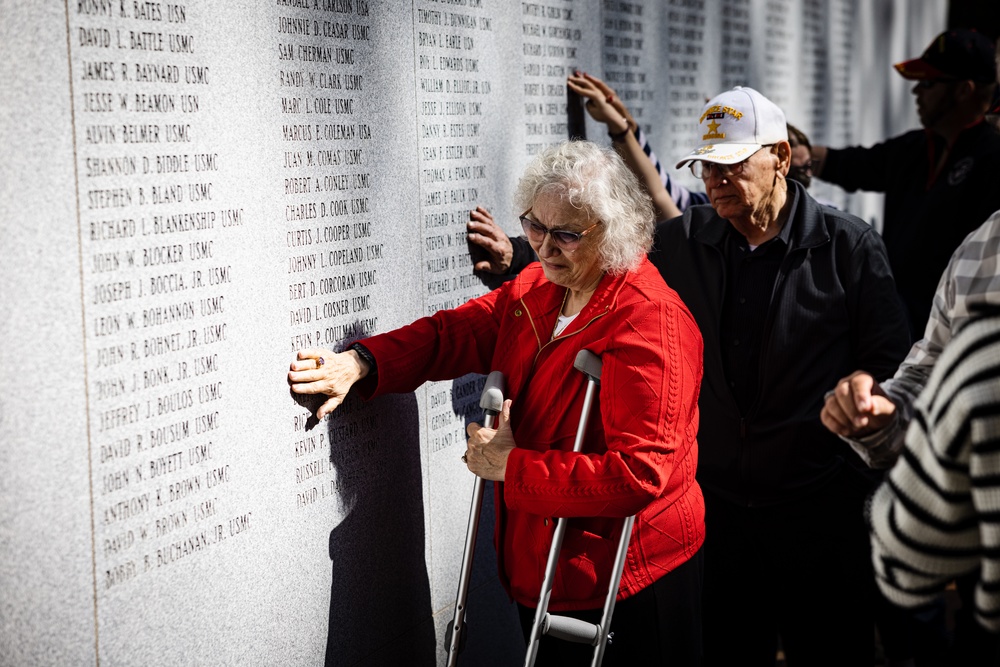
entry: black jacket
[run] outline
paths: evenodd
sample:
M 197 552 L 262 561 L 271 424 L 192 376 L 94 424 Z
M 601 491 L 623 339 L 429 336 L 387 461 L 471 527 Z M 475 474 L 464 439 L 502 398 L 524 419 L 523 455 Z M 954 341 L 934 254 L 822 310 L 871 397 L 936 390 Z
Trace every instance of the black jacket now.
M 906 309 L 914 338 L 922 337 L 938 282 L 953 252 L 967 235 L 978 227 L 1000 207 L 1000 134 L 989 123 L 981 122 L 962 131 L 951 148 L 938 175 L 934 177 L 932 167 L 947 149 L 941 136 L 925 130 L 915 130 L 868 148 L 854 147 L 828 151 L 821 178 L 851 191 L 860 189 L 885 193 L 883 236 L 900 296 Z
M 682 217 L 658 224 L 650 259 L 694 315 L 704 338 L 704 377 L 701 389 L 698 480 L 706 489 L 736 504 L 755 506 L 786 502 L 814 491 L 833 477 L 853 452 L 821 425 L 819 417 L 824 395 L 842 377 L 860 368 L 880 379 L 890 377 L 908 350 L 909 337 L 881 239 L 870 226 L 854 216 L 820 205 L 797 183 L 789 181 L 789 196 L 795 198 L 788 248 L 775 283 L 769 310 L 761 315 L 767 322 L 761 347 L 759 388 L 751 407 L 742 415 L 728 386 L 720 350 L 720 327 L 727 276 L 724 252 L 726 234 L 738 233 L 708 205 L 690 207 Z

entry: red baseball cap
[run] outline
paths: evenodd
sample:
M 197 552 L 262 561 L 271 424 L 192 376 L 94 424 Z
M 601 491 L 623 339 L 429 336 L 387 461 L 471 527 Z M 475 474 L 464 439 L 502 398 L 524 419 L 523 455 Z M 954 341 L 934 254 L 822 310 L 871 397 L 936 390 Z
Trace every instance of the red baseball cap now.
M 920 57 L 895 64 L 895 68 L 904 78 L 914 80 L 942 79 L 947 80 L 970 80 L 986 83 L 997 81 L 994 58 L 994 44 L 988 37 L 973 30 L 956 29 L 944 32 L 937 36 Z

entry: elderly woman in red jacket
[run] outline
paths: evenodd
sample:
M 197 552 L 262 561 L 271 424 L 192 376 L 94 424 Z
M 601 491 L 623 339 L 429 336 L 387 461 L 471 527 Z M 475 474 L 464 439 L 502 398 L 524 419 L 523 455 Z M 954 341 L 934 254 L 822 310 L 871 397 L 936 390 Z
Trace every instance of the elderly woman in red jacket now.
M 507 399 L 494 431 L 472 423 L 464 459 L 472 472 L 496 483 L 498 562 L 503 585 L 518 604 L 526 636 L 531 626 L 556 517 L 570 517 L 549 610 L 597 621 L 606 591 L 623 517 L 637 514 L 612 623 L 614 638 L 605 655 L 605 664 L 696 664 L 700 656 L 701 547 L 704 537 L 704 504 L 695 476 L 697 459 L 698 395 L 702 372 L 702 339 L 691 314 L 645 257 L 651 242 L 653 214 L 649 198 L 616 153 L 587 142 L 567 142 L 537 155 L 521 179 L 515 196 L 524 232 L 540 260 L 492 293 L 385 334 L 373 336 L 338 354 L 319 349 L 300 351 L 288 375 L 293 391 L 329 395 L 316 414 L 320 419 L 337 407 L 354 384 L 364 397 L 414 390 L 424 382 L 500 370 L 505 377 Z M 603 367 L 596 418 L 590 418 L 583 452 L 572 452 L 587 379 L 572 364 L 583 347 L 601 356 Z M 536 664 L 565 664 L 567 652 L 581 651 L 588 661 L 592 648 L 544 638 Z

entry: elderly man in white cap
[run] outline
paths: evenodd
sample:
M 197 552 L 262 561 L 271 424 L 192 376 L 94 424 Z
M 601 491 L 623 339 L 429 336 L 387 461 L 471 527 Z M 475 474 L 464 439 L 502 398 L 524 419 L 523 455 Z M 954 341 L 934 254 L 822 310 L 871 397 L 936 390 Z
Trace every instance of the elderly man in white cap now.
M 819 422 L 824 392 L 851 369 L 864 368 L 878 378 L 889 377 L 908 349 L 908 334 L 883 245 L 876 231 L 858 218 L 817 204 L 799 183 L 786 179 L 791 154 L 783 111 L 754 89 L 737 87 L 710 100 L 699 117 L 697 145 L 680 163 L 704 181 L 711 206 L 692 206 L 681 216 L 659 224 L 650 258 L 692 311 L 705 343 L 704 376 L 701 390 L 698 477 L 707 500 L 703 626 L 706 665 L 773 666 L 779 637 L 789 663 L 815 666 L 871 665 L 874 651 L 873 586 L 867 534 L 862 512 L 863 500 L 873 484 L 857 457 Z M 609 104 L 598 90 L 591 99 L 593 104 Z M 514 265 L 523 256 L 515 239 Z M 651 190 L 660 180 L 645 179 Z
M 705 340 L 705 372 L 701 394 L 700 455 L 698 477 L 706 496 L 704 626 L 707 665 L 773 665 L 778 635 L 791 665 L 871 665 L 873 652 L 872 581 L 862 506 L 871 483 L 857 459 L 818 420 L 828 378 L 839 379 L 843 368 L 865 367 L 877 377 L 888 377 L 907 350 L 908 336 L 883 245 L 874 230 L 856 217 L 819 205 L 798 182 L 786 180 L 791 154 L 783 111 L 754 89 L 737 87 L 710 100 L 699 119 L 699 142 L 677 166 L 687 166 L 704 182 L 711 205 L 691 207 L 683 216 L 659 225 L 652 260 L 694 314 Z

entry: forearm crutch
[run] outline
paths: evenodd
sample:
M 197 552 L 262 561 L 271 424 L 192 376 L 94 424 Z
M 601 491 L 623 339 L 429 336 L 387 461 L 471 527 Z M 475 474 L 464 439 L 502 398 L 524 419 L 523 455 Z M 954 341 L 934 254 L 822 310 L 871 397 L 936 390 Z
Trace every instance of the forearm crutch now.
M 446 643 L 448 647 L 448 667 L 454 667 L 464 639 L 466 604 L 474 554 L 485 484 L 485 480 L 476 476 L 469 518 L 463 563 L 461 570 L 453 620 L 446 631 Z M 484 428 L 493 428 L 495 418 L 502 411 L 504 378 L 500 371 L 493 371 L 488 376 L 481 395 L 480 406 L 484 411 Z
M 556 568 L 568 520 L 560 517 L 557 521 L 549 553 L 544 577 L 525 658 L 525 667 L 533 667 L 542 636 L 547 635 L 567 641 L 595 646 L 591 666 L 600 667 L 606 647 L 613 637 L 609 632 L 617 593 L 620 583 L 626 555 L 634 521 L 634 515 L 625 519 L 600 622 L 595 624 L 569 617 L 551 614 L 547 611 L 553 587 Z M 601 358 L 584 348 L 578 353 L 573 367 L 587 375 L 587 386 L 573 450 L 578 452 L 582 451 L 585 430 L 595 391 L 600 382 L 602 366 Z

